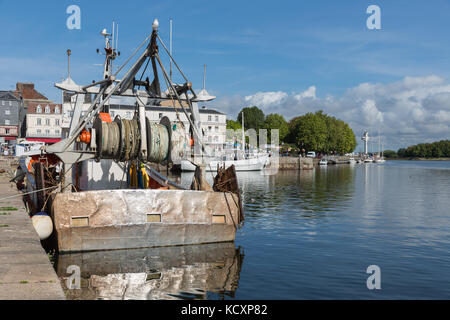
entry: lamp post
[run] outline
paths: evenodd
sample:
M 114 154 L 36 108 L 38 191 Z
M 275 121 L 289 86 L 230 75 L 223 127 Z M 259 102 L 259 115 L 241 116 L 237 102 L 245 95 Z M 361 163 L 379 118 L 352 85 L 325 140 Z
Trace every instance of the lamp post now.
M 69 49 L 67 49 L 68 63 L 68 78 L 70 78 L 70 60 L 71 50 Z

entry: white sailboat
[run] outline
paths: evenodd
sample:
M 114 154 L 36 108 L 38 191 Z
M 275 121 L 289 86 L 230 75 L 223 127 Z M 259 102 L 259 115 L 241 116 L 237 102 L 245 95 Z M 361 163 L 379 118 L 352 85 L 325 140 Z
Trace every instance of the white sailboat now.
M 381 137 L 379 132 L 379 150 L 378 157 L 374 159 L 374 162 L 377 163 L 385 163 L 386 160 L 384 159 L 383 154 L 381 142 Z
M 225 154 L 220 157 L 220 159 L 214 159 L 206 163 L 205 171 L 216 171 L 218 167 L 228 167 L 234 165 L 236 171 L 261 171 L 269 162 L 269 155 L 266 153 L 246 153 L 245 146 L 244 114 L 242 111 L 242 150 L 234 150 L 234 153 L 230 154 Z M 196 166 L 189 160 L 183 159 L 181 162 L 181 171 L 195 171 Z M 239 153 L 236 151 L 242 151 Z

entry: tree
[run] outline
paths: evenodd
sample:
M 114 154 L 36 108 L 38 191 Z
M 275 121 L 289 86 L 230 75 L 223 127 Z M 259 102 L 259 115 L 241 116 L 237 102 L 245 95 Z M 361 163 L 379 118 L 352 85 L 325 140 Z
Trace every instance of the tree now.
M 246 107 L 242 109 L 239 113 L 237 118 L 237 122 L 241 123 L 242 121 L 242 113 L 244 113 L 244 122 L 245 130 L 252 129 L 254 129 L 258 135 L 260 129 L 264 128 L 264 124 L 265 118 L 264 112 L 262 110 L 255 106 L 252 107 Z
M 267 129 L 268 139 L 268 143 L 270 143 L 271 139 L 271 129 L 278 129 L 279 131 L 279 137 L 280 141 L 284 141 L 284 140 L 287 135 L 289 131 L 289 128 L 287 123 L 283 116 L 282 116 L 278 114 L 268 114 L 265 119 L 264 128 Z
M 226 129 L 230 129 L 235 130 L 240 129 L 242 128 L 241 123 L 238 122 L 233 120 L 226 120 Z
M 404 158 L 405 157 L 412 157 L 410 158 L 416 157 L 431 158 L 446 157 L 450 157 L 450 140 L 442 140 L 438 142 L 428 143 L 424 143 L 410 146 L 406 148 L 401 148 L 397 150 L 398 157 Z
M 352 152 L 356 146 L 356 138 L 352 129 L 343 121 L 327 115 L 321 111 L 314 113 L 309 113 L 292 119 L 289 123 L 289 131 L 286 137 L 286 142 L 295 143 L 299 148 L 323 153 L 345 153 Z

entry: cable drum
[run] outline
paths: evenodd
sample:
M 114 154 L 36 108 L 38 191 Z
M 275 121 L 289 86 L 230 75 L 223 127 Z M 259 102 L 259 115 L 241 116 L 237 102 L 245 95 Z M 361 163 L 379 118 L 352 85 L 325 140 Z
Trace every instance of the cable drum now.
M 148 161 L 156 163 L 160 163 L 168 159 L 170 142 L 169 132 L 168 129 L 165 125 L 151 122 L 146 117 L 147 135 Z
M 119 147 L 120 135 L 120 131 L 118 126 L 116 122 L 112 122 L 110 123 L 104 122 L 98 117 L 94 122 L 93 126 L 96 131 L 96 145 L 97 143 L 96 158 L 99 159 L 116 159 L 118 155 Z

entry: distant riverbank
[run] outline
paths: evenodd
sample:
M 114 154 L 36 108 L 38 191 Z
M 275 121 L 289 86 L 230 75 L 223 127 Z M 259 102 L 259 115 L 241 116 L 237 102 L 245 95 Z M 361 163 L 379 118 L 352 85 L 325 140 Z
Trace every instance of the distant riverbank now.
M 450 158 L 444 157 L 440 158 L 386 158 L 386 160 L 407 160 L 424 161 L 450 161 Z

